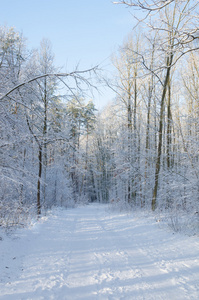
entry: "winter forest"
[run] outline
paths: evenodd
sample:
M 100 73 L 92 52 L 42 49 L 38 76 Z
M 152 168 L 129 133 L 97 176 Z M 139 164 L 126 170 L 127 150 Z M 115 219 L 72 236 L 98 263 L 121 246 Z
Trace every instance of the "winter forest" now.
M 109 76 L 98 66 L 84 70 L 77 68 L 65 72 L 55 65 L 50 40 L 42 39 L 39 49 L 27 49 L 26 39 L 17 29 L 4 26 L 0 26 L 0 129 L 1 133 L 0 148 L 0 226 L 24 225 L 33 217 L 54 207 L 71 208 L 78 204 L 91 202 L 110 203 L 120 210 L 137 210 L 160 211 L 173 216 L 173 220 L 183 218 L 194 221 L 199 212 L 199 53 L 199 29 L 198 1 L 194 0 L 141 1 L 131 0 L 116 2 L 112 5 L 126 5 L 137 19 L 137 25 L 124 40 L 117 52 L 112 54 L 113 75 Z M 95 108 L 95 95 L 104 86 L 114 91 L 115 96 L 112 102 L 99 111 Z M 139 17 L 135 16 L 139 10 Z

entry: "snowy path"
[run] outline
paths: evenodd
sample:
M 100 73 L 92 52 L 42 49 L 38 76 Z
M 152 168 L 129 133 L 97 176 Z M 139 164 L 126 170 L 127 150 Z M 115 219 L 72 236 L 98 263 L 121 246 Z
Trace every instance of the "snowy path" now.
M 4 236 L 0 243 L 0 299 L 11 299 L 15 300 L 22 299 L 54 299 L 81 300 L 142 299 L 165 299 L 177 300 L 184 299 L 199 299 L 199 238 L 182 236 L 159 228 L 158 224 L 149 218 L 145 220 L 124 214 L 117 214 L 107 213 L 105 205 L 96 204 L 64 211 L 58 211 L 39 224 L 28 230 L 19 230 L 11 239 Z

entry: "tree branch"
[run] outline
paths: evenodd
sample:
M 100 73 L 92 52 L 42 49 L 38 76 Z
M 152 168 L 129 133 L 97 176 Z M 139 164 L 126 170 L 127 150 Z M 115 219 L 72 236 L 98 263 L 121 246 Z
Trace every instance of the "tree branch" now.
M 22 83 L 19 84 L 11 89 L 0 98 L 0 102 L 1 101 L 10 94 L 14 91 L 25 85 L 26 85 L 32 82 L 45 77 L 72 77 L 76 78 L 78 76 L 82 74 L 91 72 L 96 70 L 97 67 L 95 67 L 93 68 L 81 71 L 75 71 L 68 73 L 50 73 L 39 75 Z M 84 81 L 85 83 L 85 80 Z

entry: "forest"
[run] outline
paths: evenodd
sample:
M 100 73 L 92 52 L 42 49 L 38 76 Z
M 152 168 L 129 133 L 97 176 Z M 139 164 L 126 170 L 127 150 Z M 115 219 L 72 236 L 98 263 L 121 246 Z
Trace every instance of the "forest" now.
M 53 207 L 73 207 L 77 205 L 91 202 L 108 203 L 120 210 L 145 210 L 164 213 L 172 217 L 173 227 L 177 230 L 181 219 L 198 225 L 199 203 L 199 44 L 199 26 L 198 1 L 194 0 L 138 1 L 117 1 L 112 5 L 125 5 L 130 9 L 137 19 L 137 25 L 124 40 L 117 52 L 112 54 L 113 75 L 109 76 L 98 66 L 84 70 L 77 68 L 64 74 L 59 67 L 55 66 L 51 43 L 48 39 L 42 39 L 39 49 L 28 49 L 24 35 L 12 27 L 0 26 L 0 179 L 0 226 L 6 227 L 15 226 L 25 226 L 33 216 L 38 216 Z M 102 85 L 114 91 L 115 98 L 99 112 L 95 106 L 95 91 L 99 92 Z

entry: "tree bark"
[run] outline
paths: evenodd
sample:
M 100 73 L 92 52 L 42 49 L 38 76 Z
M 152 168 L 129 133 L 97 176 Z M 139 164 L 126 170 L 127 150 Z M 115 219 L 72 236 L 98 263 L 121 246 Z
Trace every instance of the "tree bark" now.
M 153 191 L 153 196 L 152 200 L 151 207 L 153 211 L 156 209 L 157 205 L 157 194 L 159 179 L 160 165 L 161 161 L 162 147 L 162 143 L 163 125 L 164 111 L 165 99 L 167 88 L 169 81 L 170 72 L 173 59 L 173 54 L 171 54 L 167 59 L 167 69 L 164 83 L 163 88 L 162 96 L 161 100 L 160 117 L 159 123 L 159 127 L 158 138 L 159 136 L 158 145 L 158 153 L 156 161 L 155 174 L 155 183 Z
M 39 161 L 39 171 L 38 175 L 37 190 L 37 211 L 38 217 L 41 213 L 41 202 L 40 198 L 41 190 L 41 182 L 42 166 L 42 148 L 43 147 L 39 146 L 39 153 L 38 157 Z

